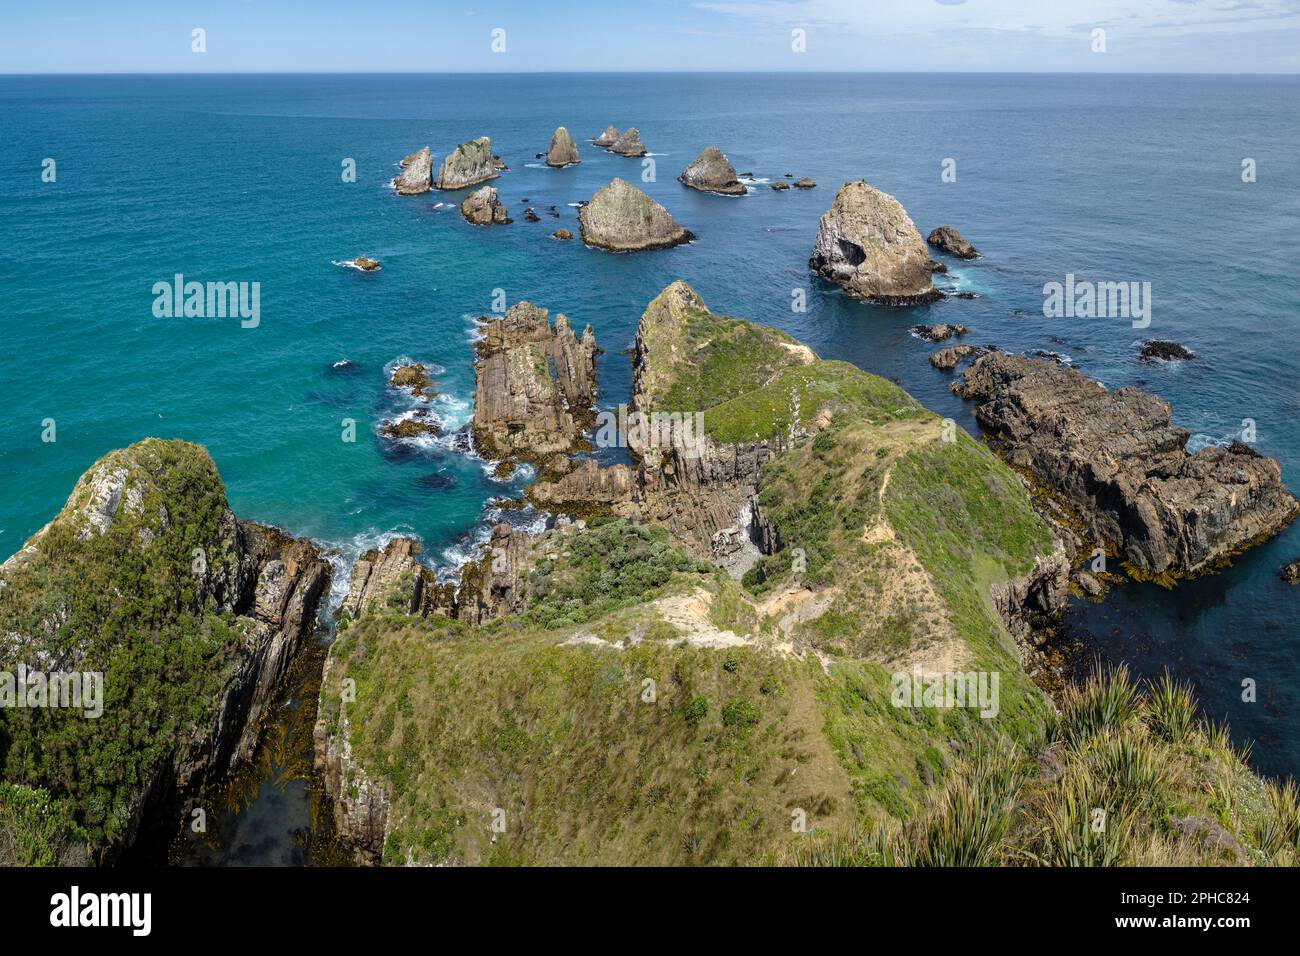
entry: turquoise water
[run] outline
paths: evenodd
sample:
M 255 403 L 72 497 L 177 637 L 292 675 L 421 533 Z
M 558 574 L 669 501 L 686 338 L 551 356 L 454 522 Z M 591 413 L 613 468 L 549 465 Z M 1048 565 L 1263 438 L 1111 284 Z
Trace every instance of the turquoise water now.
M 9 554 L 54 514 L 78 477 L 98 455 L 149 435 L 190 439 L 210 448 L 236 511 L 334 546 L 340 563 L 395 531 L 420 535 L 432 562 L 452 562 L 485 517 L 485 501 L 520 487 L 491 480 L 481 463 L 446 445 L 391 447 L 373 429 L 404 402 L 385 389 L 385 368 L 404 356 L 441 366 L 438 412 L 453 427 L 470 416 L 473 318 L 489 311 L 497 288 L 595 326 L 603 403 L 626 401 L 634 330 L 645 303 L 673 278 L 687 278 L 715 309 L 784 328 L 828 356 L 898 379 L 929 407 L 974 426 L 907 327 L 918 321 L 960 321 L 975 327 L 973 342 L 1055 350 L 1107 385 L 1139 384 L 1172 402 L 1176 419 L 1209 440 L 1227 440 L 1254 418 L 1261 451 L 1280 458 L 1292 487 L 1300 487 L 1300 357 L 1289 345 L 1300 323 L 1300 297 L 1289 250 L 1278 241 L 1300 216 L 1300 82 L 1297 78 L 857 75 L 386 76 L 0 77 L 0 272 L 5 344 L 0 360 L 0 553 Z M 1267 773 L 1300 770 L 1300 593 L 1279 583 L 1277 566 L 1300 555 L 1295 528 L 1222 575 L 1169 593 L 1131 585 L 1071 618 L 1106 653 L 1151 674 L 1170 664 L 1195 681 L 1210 713 L 1227 719 Z M 818 220 L 843 180 L 861 177 L 898 196 L 924 233 L 945 221 L 960 229 L 986 257 L 954 268 L 946 283 L 979 294 L 911 311 L 857 304 L 810 280 L 805 266 Z M 699 237 L 691 246 L 628 257 L 547 238 L 561 224 L 577 233 L 575 203 L 617 174 L 638 182 L 642 166 L 584 143 L 608 124 L 639 127 L 657 165 L 657 181 L 641 185 Z M 517 221 L 504 229 L 473 229 L 456 214 L 457 193 L 397 198 L 387 186 L 399 158 L 427 143 L 438 157 L 459 142 L 485 133 L 512 170 L 495 182 Z M 1118 319 L 1043 319 L 1041 285 L 1069 274 L 1153 283 L 1153 325 L 1143 332 Z M 235 319 L 155 319 L 152 286 L 178 273 L 191 280 L 260 282 L 261 325 L 244 330 Z M 684 190 L 674 176 L 711 142 L 760 179 L 813 176 L 817 189 L 725 199 Z M 583 165 L 557 172 L 533 159 L 561 123 L 581 142 Z M 1179 340 L 1200 356 L 1185 367 L 1140 364 L 1136 344 L 1147 335 Z M 382 271 L 368 275 L 333 264 L 363 254 L 383 260 Z M 1241 678 L 1259 682 L 1259 703 L 1240 701 Z M 791 311 L 792 289 L 809 288 L 807 312 Z M 1258 182 L 1241 183 L 1242 158 L 1257 160 Z M 342 419 L 357 420 L 358 441 L 341 442 Z M 957 182 L 941 182 L 943 159 L 957 160 Z M 40 181 L 44 158 L 57 161 L 57 182 Z M 341 181 L 343 159 L 356 160 L 357 182 Z M 57 442 L 41 442 L 45 418 L 56 420 Z M 543 221 L 522 221 L 525 197 Z

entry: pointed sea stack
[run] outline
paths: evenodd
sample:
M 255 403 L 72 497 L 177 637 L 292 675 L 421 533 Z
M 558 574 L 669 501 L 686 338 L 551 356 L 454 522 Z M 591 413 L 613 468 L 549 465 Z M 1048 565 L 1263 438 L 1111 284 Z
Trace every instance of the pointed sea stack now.
M 678 225 L 668 211 L 641 191 L 619 178 L 615 178 L 606 186 L 599 190 L 587 204 L 580 209 L 579 220 L 582 241 L 589 246 L 615 251 L 634 251 L 666 248 L 687 242 L 693 238 L 692 233 Z
M 621 134 L 615 126 L 609 125 L 604 132 L 592 140 L 593 144 L 602 148 L 608 149 L 614 145 L 618 140 Z
M 453 190 L 475 185 L 496 178 L 498 174 L 492 153 L 490 140 L 487 136 L 479 138 L 460 145 L 445 157 L 437 175 L 435 186 L 442 190 Z
M 577 164 L 581 162 L 578 148 L 573 138 L 566 128 L 562 126 L 556 129 L 551 139 L 546 156 L 546 164 L 551 167 L 558 168 Z
M 699 191 L 716 193 L 724 195 L 744 195 L 747 191 L 746 187 L 739 181 L 734 167 L 723 152 L 715 146 L 708 146 L 677 178 L 682 184 Z
M 415 195 L 425 193 L 431 188 L 432 172 L 431 152 L 427 146 L 422 149 L 404 158 L 401 163 L 403 171 L 394 181 L 394 187 L 400 195 Z
M 929 255 L 921 235 L 901 204 L 893 197 L 860 180 L 844 184 L 837 194 L 831 208 L 821 219 L 809 266 L 824 278 L 837 283 L 850 295 L 885 305 L 913 305 L 933 302 L 942 296 L 932 284 Z

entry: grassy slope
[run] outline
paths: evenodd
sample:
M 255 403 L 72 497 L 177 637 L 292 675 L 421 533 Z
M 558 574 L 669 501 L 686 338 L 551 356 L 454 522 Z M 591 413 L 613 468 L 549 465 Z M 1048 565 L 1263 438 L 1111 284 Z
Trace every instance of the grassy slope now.
M 0 593 L 0 633 L 43 634 L 42 621 L 61 622 L 38 649 L 68 662 L 66 669 L 104 672 L 104 715 L 94 720 L 68 709 L 0 710 L 0 773 L 6 782 L 44 787 L 61 800 L 95 846 L 114 842 L 126 827 L 134 796 L 150 781 L 155 767 L 198 725 L 206 723 L 242 632 L 235 619 L 200 609 L 188 585 L 193 548 L 210 546 L 226 503 L 221 479 L 205 449 L 188 443 L 150 439 L 102 458 L 100 465 L 128 468 L 128 484 L 142 490 L 142 514 L 134 516 L 123 506 L 108 533 L 78 542 L 76 510 L 88 493 L 79 485 L 68 505 L 38 541 L 34 558 L 6 576 L 7 585 Z M 16 653 L 12 647 L 0 654 L 0 670 L 14 670 L 20 662 L 36 668 L 30 647 Z M 158 535 L 150 546 L 142 548 L 136 533 L 146 526 Z M 162 533 L 157 514 L 165 504 L 170 527 Z
M 648 305 L 638 332 L 650 359 L 640 378 L 642 411 L 697 413 L 763 387 L 779 370 L 800 364 L 811 353 L 791 337 L 773 328 L 713 314 L 694 290 L 680 280 L 671 285 Z
M 394 800 L 386 862 L 553 863 L 684 863 L 1067 862 L 1043 843 L 1044 822 L 1066 798 L 1036 759 L 1061 731 L 1049 704 L 1018 666 L 1017 651 L 987 599 L 990 584 L 1026 573 L 1052 542 L 1020 482 L 998 459 L 959 430 L 954 432 L 897 387 L 844 363 L 819 361 L 785 347 L 782 333 L 710 314 L 688 286 L 675 284 L 649 306 L 641 330 L 652 364 L 640 377 L 644 409 L 706 411 L 706 429 L 719 442 L 786 436 L 794 422 L 819 434 L 766 467 L 759 505 L 781 532 L 783 547 L 739 585 L 675 552 L 662 529 L 611 523 L 578 538 L 571 551 L 537 565 L 533 604 L 524 615 L 478 630 L 397 616 L 353 622 L 336 642 L 333 679 L 357 679 L 351 742 L 365 772 L 386 781 Z M 1144 859 L 1179 859 L 1194 851 L 1167 835 L 1182 813 L 1219 822 L 1256 862 L 1295 843 L 1285 792 L 1270 793 L 1214 731 L 1196 728 L 1169 742 L 1164 803 L 1140 803 Z M 935 645 L 937 632 L 964 669 L 1000 672 L 1001 710 L 991 721 L 964 710 L 894 708 L 890 700 L 890 671 Z M 749 636 L 752 646 L 720 650 L 672 643 L 683 634 L 655 601 L 707 592 L 709 625 Z M 770 651 L 780 637 L 769 600 L 806 589 L 831 599 L 820 616 L 795 624 L 795 636 L 824 655 L 796 659 Z M 1101 775 L 1083 787 L 1120 787 L 1136 770 L 1098 743 L 1061 755 L 1071 780 L 1092 766 Z M 964 785 L 1009 820 L 996 840 L 953 831 L 946 821 L 985 818 L 952 810 Z M 810 835 L 791 833 L 791 811 L 806 811 Z M 490 820 L 496 807 L 505 811 L 505 830 L 493 839 Z M 326 714 L 340 707 L 335 685 L 322 690 Z M 796 582 L 791 560 L 800 547 L 808 565 Z M 558 645 L 573 637 L 626 644 Z M 641 700 L 646 678 L 655 681 L 656 702 Z M 1128 731 L 1148 735 L 1145 717 Z
M 1000 732 L 1023 737 L 1043 720 L 1045 702 L 1015 665 L 1014 649 L 978 590 L 986 581 L 969 573 L 945 584 L 941 599 L 965 602 L 952 612 L 978 666 L 1007 671 L 1001 715 L 992 728 L 968 713 L 892 707 L 889 674 L 876 643 L 904 652 L 922 638 L 900 620 L 880 624 L 869 574 L 873 548 L 861 542 L 864 527 L 881 511 L 880 487 L 887 470 L 919 468 L 920 476 L 891 487 L 884 504 L 909 543 L 942 523 L 965 550 L 933 557 L 944 573 L 967 560 L 991 577 L 1023 573 L 1050 540 L 1012 475 L 995 458 L 969 439 L 949 447 L 940 443 L 940 422 L 900 388 L 845 363 L 818 361 L 779 332 L 710 314 L 688 288 L 678 285 L 651 304 L 641 331 L 653 362 L 640 381 L 657 408 L 708 408 L 705 425 L 716 440 L 739 441 L 787 434 L 795 414 L 806 429 L 833 423 L 820 438 L 784 455 L 766 474 L 763 499 L 786 539 L 787 550 L 764 561 L 765 582 L 748 590 L 683 563 L 629 557 L 611 533 L 652 535 L 659 554 L 668 545 L 662 529 L 601 528 L 559 562 L 541 561 L 533 577 L 548 582 L 524 618 L 471 635 L 400 619 L 356 624 L 335 650 L 352 668 L 364 668 L 352 717 L 354 747 L 368 769 L 395 786 L 397 826 L 390 856 L 455 860 L 738 862 L 777 852 L 790 829 L 788 806 L 805 806 L 812 827 L 840 832 L 869 820 L 914 811 L 927 786 L 944 776 L 960 749 Z M 830 652 L 827 667 L 755 650 L 729 651 L 665 646 L 674 629 L 646 605 L 657 596 L 704 587 L 712 594 L 711 623 L 738 633 L 773 636 L 758 602 L 789 579 L 789 547 L 807 548 L 809 584 L 842 592 L 823 617 L 804 626 L 799 636 Z M 492 807 L 512 803 L 526 816 L 520 832 L 485 844 L 482 828 Z M 630 650 L 555 646 L 578 631 L 615 641 L 634 634 L 644 641 Z M 813 762 L 817 753 L 821 788 L 791 790 L 783 761 Z M 969 478 L 1001 492 L 995 504 L 961 500 L 961 483 Z M 503 724 L 521 730 L 519 753 L 506 756 L 492 734 Z M 759 721 L 742 735 L 722 718 L 728 702 Z M 653 675 L 662 690 L 657 708 L 638 703 L 640 679 Z M 446 830 L 431 836 L 420 821 L 444 808 Z M 665 816 L 652 809 L 663 794 L 688 812 Z M 693 728 L 685 710 L 698 697 L 705 714 Z M 424 767 L 423 782 L 415 785 L 401 768 Z M 738 672 L 726 669 L 727 654 L 744 657 Z M 785 688 L 784 695 L 757 691 L 765 682 Z
M 1200 722 L 1190 690 L 1166 678 L 1139 689 L 1122 670 L 1096 674 L 1085 685 L 1068 688 L 1059 714 L 1053 714 L 1029 749 L 1004 742 L 971 750 L 948 780 L 929 794 L 920 812 L 905 820 L 876 821 L 853 835 L 821 834 L 794 846 L 781 862 L 809 865 L 943 865 L 1146 866 L 1295 865 L 1300 862 L 1300 794 L 1294 785 L 1263 782 L 1230 745 L 1225 729 Z

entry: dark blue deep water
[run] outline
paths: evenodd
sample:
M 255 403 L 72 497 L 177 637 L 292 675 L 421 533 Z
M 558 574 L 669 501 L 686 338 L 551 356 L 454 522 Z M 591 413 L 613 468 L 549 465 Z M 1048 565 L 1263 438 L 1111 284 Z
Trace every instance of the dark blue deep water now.
M 340 565 L 394 531 L 420 535 L 433 562 L 453 561 L 484 518 L 485 500 L 518 488 L 492 481 L 481 463 L 437 444 L 392 450 L 373 431 L 403 406 L 384 386 L 385 368 L 403 356 L 441 366 L 438 412 L 453 426 L 470 415 L 473 318 L 491 310 L 494 289 L 541 304 L 597 331 L 603 403 L 626 401 L 631 375 L 626 351 L 645 303 L 675 277 L 690 281 L 714 309 L 784 328 L 827 356 L 894 378 L 930 407 L 973 428 L 973 420 L 907 328 L 918 321 L 960 321 L 975 328 L 973 340 L 1015 350 L 1052 349 L 1107 385 L 1137 384 L 1164 397 L 1198 440 L 1229 441 L 1252 418 L 1260 451 L 1280 458 L 1291 486 L 1300 488 L 1299 291 L 1289 236 L 1300 217 L 1300 78 L 1155 76 L 713 75 L 0 77 L 0 557 L 13 552 L 58 509 L 79 475 L 102 453 L 152 434 L 201 442 L 213 453 L 237 512 L 334 545 Z M 1168 591 L 1130 584 L 1072 617 L 1104 653 L 1150 675 L 1168 666 L 1195 682 L 1208 714 L 1228 721 L 1265 773 L 1300 770 L 1300 592 L 1279 582 L 1278 566 L 1300 556 L 1300 531 L 1294 528 L 1221 575 Z M 958 227 L 985 255 L 944 282 L 980 294 L 911 311 L 869 307 L 810 281 L 805 266 L 818 221 L 842 181 L 862 177 L 899 198 L 924 233 L 942 222 Z M 459 193 L 400 198 L 387 187 L 399 158 L 427 143 L 436 155 L 483 134 L 511 168 L 496 183 L 517 221 L 504 229 L 474 229 L 458 217 Z M 547 238 L 561 224 L 577 233 L 575 207 L 616 174 L 638 183 L 699 237 L 690 247 L 619 257 Z M 1044 319 L 1042 285 L 1065 277 L 1151 282 L 1154 321 L 1144 332 L 1119 319 Z M 261 321 L 154 318 L 152 285 L 178 273 L 189 279 L 261 283 Z M 813 176 L 818 188 L 729 199 L 688 192 L 674 177 L 708 143 L 761 180 Z M 608 124 L 638 126 L 657 166 L 656 182 L 640 183 L 641 164 L 586 145 Z M 561 123 L 581 142 L 583 165 L 556 172 L 533 159 Z M 1181 341 L 1200 357 L 1182 366 L 1141 364 L 1136 347 L 1148 335 Z M 335 264 L 362 254 L 383 260 L 371 276 Z M 1240 701 L 1242 678 L 1258 682 L 1258 703 Z M 792 290 L 809 288 L 807 312 L 792 312 Z M 341 442 L 342 419 L 357 420 L 358 441 Z M 1242 159 L 1256 160 L 1257 182 L 1242 183 Z M 56 420 L 57 442 L 41 442 L 43 419 Z M 523 222 L 524 199 L 543 214 L 542 223 Z M 344 159 L 356 160 L 357 182 L 340 179 Z M 57 162 L 57 181 L 41 182 L 44 159 Z M 940 179 L 946 158 L 956 160 L 956 182 Z

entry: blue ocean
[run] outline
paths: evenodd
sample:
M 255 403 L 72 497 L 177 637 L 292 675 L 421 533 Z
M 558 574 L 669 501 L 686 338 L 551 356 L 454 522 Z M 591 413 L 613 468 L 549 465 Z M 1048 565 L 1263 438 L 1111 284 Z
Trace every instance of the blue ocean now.
M 947 391 L 951 377 L 926 363 L 931 347 L 908 331 L 917 322 L 960 322 L 975 329 L 968 342 L 1055 353 L 1108 386 L 1137 385 L 1166 399 L 1197 442 L 1230 442 L 1253 422 L 1256 448 L 1281 460 L 1289 486 L 1300 489 L 1300 353 L 1288 345 L 1300 329 L 1300 284 L 1282 239 L 1300 218 L 1300 78 L 1207 76 L 706 74 L 537 75 L 282 75 L 0 77 L 0 281 L 4 328 L 0 368 L 0 557 L 14 552 L 59 509 L 79 475 L 101 454 L 151 435 L 202 442 L 213 454 L 236 512 L 329 544 L 339 568 L 394 533 L 418 535 L 431 564 L 454 567 L 494 517 L 493 499 L 518 493 L 526 476 L 504 482 L 450 441 L 396 444 L 378 437 L 377 426 L 409 409 L 384 382 L 399 360 L 432 367 L 441 393 L 432 407 L 451 431 L 471 416 L 475 319 L 492 311 L 494 296 L 530 300 L 596 330 L 602 405 L 627 401 L 631 345 L 644 304 L 676 277 L 691 282 L 714 310 L 783 328 L 817 350 L 900 382 L 927 406 L 976 431 L 970 408 Z M 1221 574 L 1167 590 L 1132 583 L 1072 612 L 1069 625 L 1099 654 L 1150 676 L 1169 668 L 1194 683 L 1208 716 L 1227 721 L 1263 773 L 1300 775 L 1300 592 L 1279 581 L 1279 566 L 1300 556 L 1300 528 L 1294 527 Z M 806 264 L 819 219 L 842 182 L 859 177 L 898 197 L 924 234 L 944 222 L 960 230 L 984 256 L 937 278 L 955 295 L 926 308 L 888 309 L 852 301 L 810 277 Z M 436 157 L 482 134 L 510 168 L 494 183 L 516 222 L 506 228 L 475 229 L 457 214 L 461 192 L 401 198 L 388 186 L 402 157 L 428 144 Z M 617 175 L 643 188 L 698 238 L 673 250 L 620 256 L 549 238 L 557 227 L 577 232 L 576 204 Z M 1072 274 L 1082 280 L 1151 282 L 1151 327 L 1140 330 L 1122 318 L 1044 318 L 1043 285 Z M 261 315 L 254 329 L 233 318 L 156 317 L 154 285 L 184 280 L 259 283 Z M 720 146 L 755 185 L 743 199 L 693 193 L 675 176 L 709 144 Z M 587 144 L 608 125 L 639 127 L 654 169 Z M 557 125 L 569 127 L 582 148 L 582 165 L 554 171 L 537 160 Z M 1187 364 L 1142 363 L 1137 350 L 1150 337 L 1179 341 L 1198 356 Z M 775 192 L 767 185 L 790 174 L 817 180 L 816 189 Z M 359 255 L 382 260 L 381 270 L 365 274 L 345 264 Z M 1242 701 L 1244 679 L 1257 683 L 1257 701 Z

